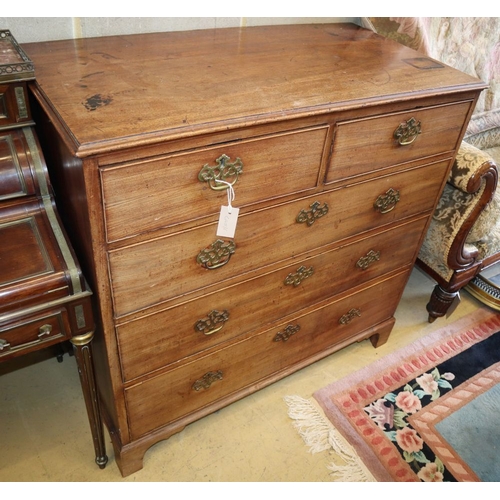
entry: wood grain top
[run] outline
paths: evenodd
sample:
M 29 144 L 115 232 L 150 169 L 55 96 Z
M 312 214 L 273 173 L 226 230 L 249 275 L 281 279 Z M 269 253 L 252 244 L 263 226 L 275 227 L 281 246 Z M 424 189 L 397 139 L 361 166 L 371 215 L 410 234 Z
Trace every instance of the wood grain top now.
M 302 117 L 362 105 L 482 88 L 484 84 L 478 80 L 430 59 L 412 50 L 351 24 L 314 24 L 220 29 L 93 38 L 33 43 L 22 46 L 34 63 L 38 89 L 74 142 L 75 148 L 81 156 L 136 143 L 144 143 L 279 120 L 285 117 Z

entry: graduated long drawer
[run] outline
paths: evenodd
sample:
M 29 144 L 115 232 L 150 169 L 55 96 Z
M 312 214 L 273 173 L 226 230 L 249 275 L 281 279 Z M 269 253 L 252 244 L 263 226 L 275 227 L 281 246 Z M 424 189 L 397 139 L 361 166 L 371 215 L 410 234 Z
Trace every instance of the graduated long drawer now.
M 265 323 L 273 322 L 350 288 L 414 262 L 414 253 L 427 218 L 422 218 L 412 222 L 401 225 L 372 237 L 322 253 L 309 259 L 299 260 L 281 269 L 215 292 L 165 310 L 116 326 L 123 375 L 125 380 L 130 380 L 222 343 L 260 327 Z
M 204 356 L 150 379 L 125 389 L 125 395 L 132 438 L 135 439 L 146 433 L 200 409 L 245 387 L 252 385 L 320 352 L 391 318 L 399 300 L 400 291 L 408 276 L 408 271 L 354 294 L 343 298 L 313 312 L 278 325 L 262 333 L 237 342 L 210 355 Z
M 441 186 L 437 179 L 442 180 L 447 170 L 447 162 L 444 161 L 336 190 L 246 214 L 240 217 L 234 240 L 226 241 L 227 248 L 221 251 L 221 261 L 209 265 L 199 263 L 200 258 L 211 252 L 218 241 L 224 241 L 217 237 L 215 224 L 201 226 L 195 229 L 133 245 L 109 252 L 109 264 L 111 275 L 115 315 L 119 317 L 215 284 L 219 285 L 226 280 L 280 261 L 305 254 L 317 248 L 369 230 L 377 228 L 432 209 Z M 297 218 L 313 214 L 316 202 L 321 212 L 326 205 L 329 212 L 309 225 L 306 220 L 297 223 Z M 379 198 L 396 202 L 395 193 L 399 201 L 393 206 L 384 206 L 383 210 L 374 208 Z M 234 245 L 234 253 L 228 253 Z

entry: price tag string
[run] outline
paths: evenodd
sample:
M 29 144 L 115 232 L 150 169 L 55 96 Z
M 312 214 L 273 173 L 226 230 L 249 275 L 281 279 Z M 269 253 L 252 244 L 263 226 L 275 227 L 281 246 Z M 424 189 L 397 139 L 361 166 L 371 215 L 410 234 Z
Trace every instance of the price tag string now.
M 228 206 L 228 213 L 231 214 L 232 212 L 232 202 L 234 201 L 235 197 L 235 192 L 233 188 L 232 184 L 226 181 L 215 179 L 216 182 L 221 183 L 222 183 L 228 186 L 227 192 Z

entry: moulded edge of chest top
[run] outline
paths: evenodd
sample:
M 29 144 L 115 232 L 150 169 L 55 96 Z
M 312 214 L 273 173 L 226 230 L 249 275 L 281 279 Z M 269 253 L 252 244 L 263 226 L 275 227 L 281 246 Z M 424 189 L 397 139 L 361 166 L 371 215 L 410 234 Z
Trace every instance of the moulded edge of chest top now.
M 73 155 L 83 159 L 89 157 L 99 157 L 99 165 L 104 166 L 140 158 L 144 158 L 176 151 L 187 151 L 201 146 L 212 146 L 223 143 L 262 135 L 320 125 L 334 125 L 336 121 L 371 116 L 437 104 L 451 103 L 463 100 L 475 100 L 485 85 L 479 80 L 477 84 L 447 89 L 440 89 L 438 94 L 428 91 L 415 93 L 410 91 L 403 95 L 389 95 L 384 98 L 364 99 L 363 101 L 337 102 L 327 103 L 320 108 L 290 110 L 277 115 L 251 116 L 224 122 L 204 123 L 196 127 L 189 126 L 168 130 L 160 130 L 150 133 L 127 137 L 118 137 L 114 139 L 100 142 L 80 144 L 62 119 L 54 110 L 42 91 L 34 84 L 31 89 L 36 99 Z

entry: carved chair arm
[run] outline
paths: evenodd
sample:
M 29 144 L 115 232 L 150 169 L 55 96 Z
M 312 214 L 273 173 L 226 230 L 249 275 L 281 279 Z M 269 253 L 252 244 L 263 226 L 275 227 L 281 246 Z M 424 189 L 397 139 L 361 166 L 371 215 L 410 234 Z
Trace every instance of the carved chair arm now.
M 498 174 L 497 167 L 493 159 L 479 150 L 463 142 L 448 180 L 435 210 L 419 255 L 419 261 L 432 270 L 445 281 L 449 282 L 456 271 L 471 272 L 480 265 L 480 250 L 477 245 L 490 221 L 482 221 L 487 214 L 485 209 L 494 196 L 498 180 Z M 477 224 L 479 218 L 481 223 Z
M 480 188 L 484 177 L 487 184 L 490 200 L 496 190 L 497 182 L 497 168 L 492 157 L 479 149 L 463 141 L 460 147 L 448 178 L 447 182 L 456 188 L 461 190 L 466 193 L 476 193 Z M 494 179 L 486 180 L 486 177 L 493 173 L 489 171 L 493 168 L 495 171 Z
M 498 181 L 498 169 L 492 157 L 475 147 L 463 142 L 458 153 L 449 177 L 448 184 L 466 193 L 471 197 L 469 206 L 466 212 L 466 216 L 461 219 L 459 228 L 452 242 L 448 255 L 447 264 L 450 269 L 458 270 L 470 266 L 478 256 L 478 249 L 468 241 L 469 234 L 495 193 Z

